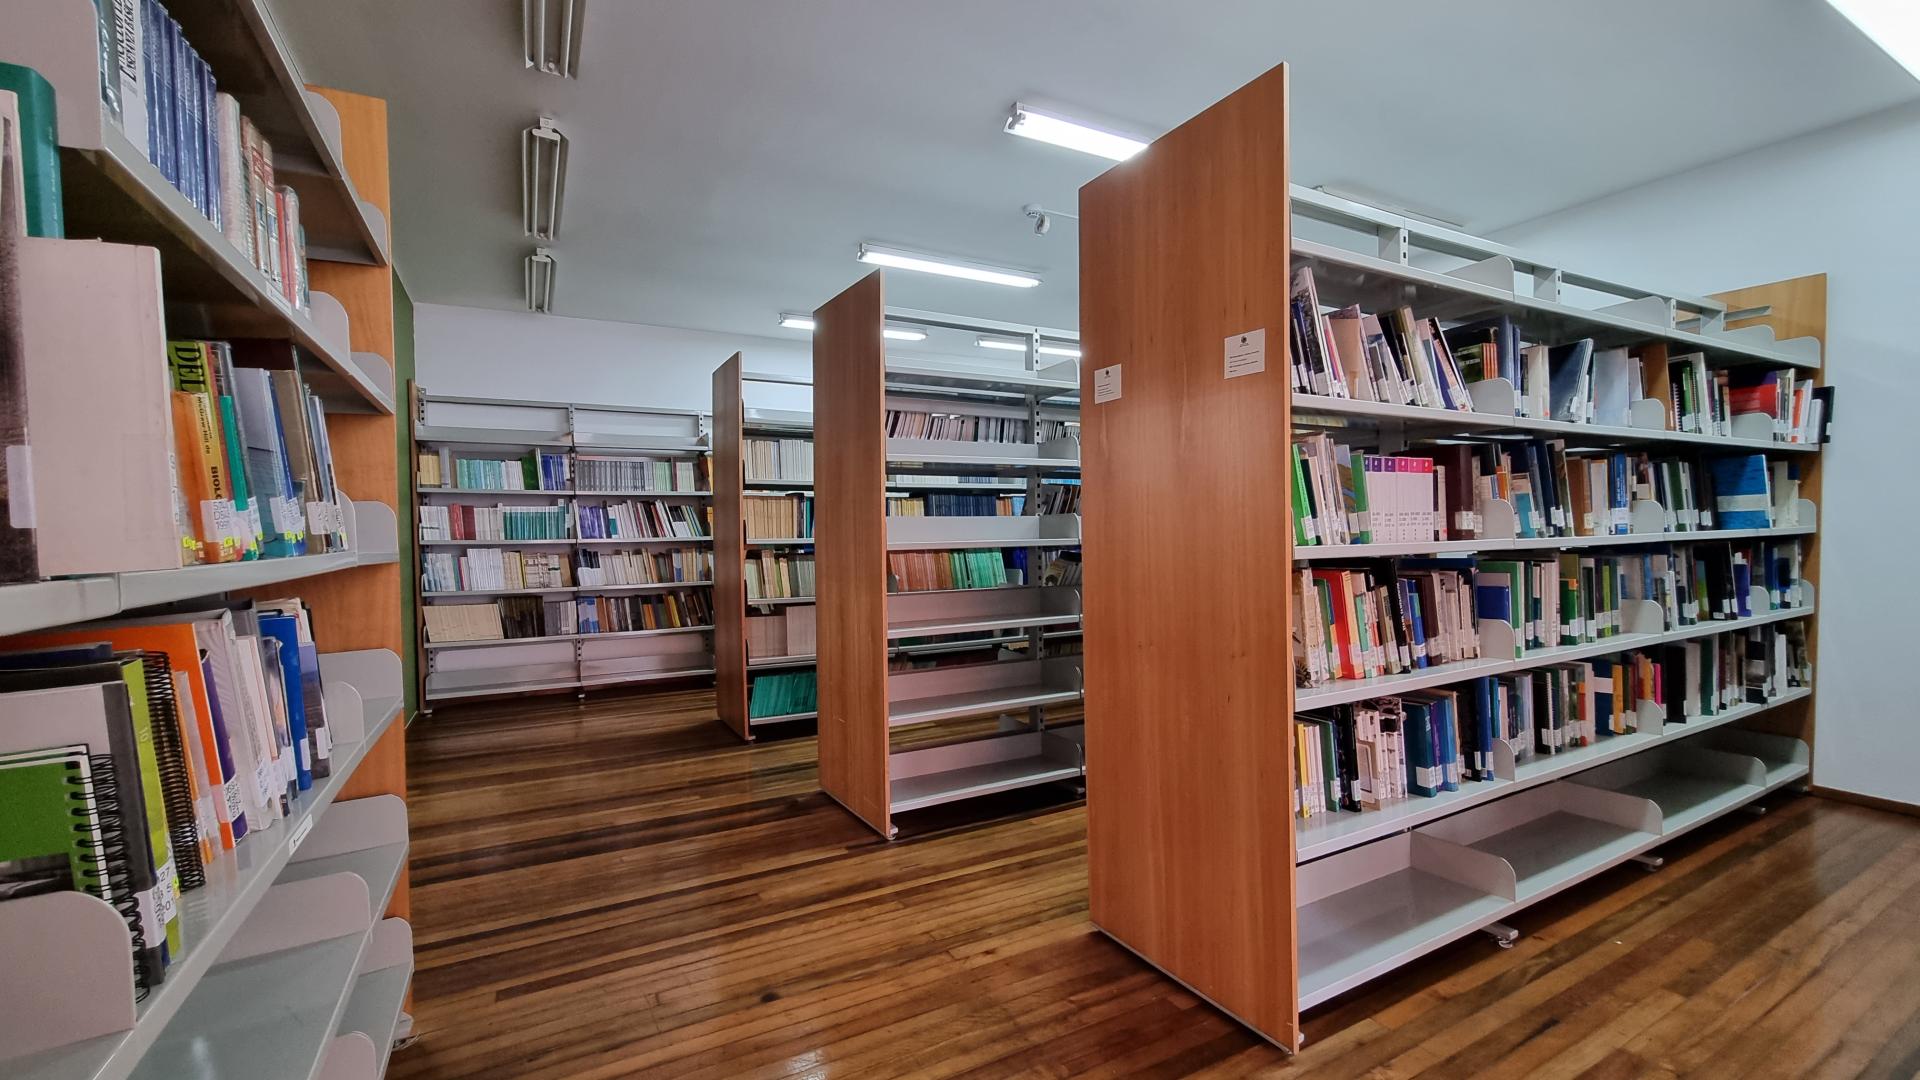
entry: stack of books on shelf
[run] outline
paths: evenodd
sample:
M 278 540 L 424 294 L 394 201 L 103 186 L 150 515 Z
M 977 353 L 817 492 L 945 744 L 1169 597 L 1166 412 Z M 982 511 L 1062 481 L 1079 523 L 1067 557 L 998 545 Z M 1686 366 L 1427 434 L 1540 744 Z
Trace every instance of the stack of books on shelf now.
M 996 549 L 970 549 L 947 551 L 924 550 L 895 552 L 888 553 L 888 579 L 890 592 L 901 592 L 996 588 L 1025 584 L 1019 568 L 1008 564 L 1009 558 L 1025 552 L 1009 552 Z
M 346 549 L 344 498 L 336 483 L 324 407 L 294 371 L 236 365 L 236 358 L 264 363 L 291 358 L 285 343 L 174 341 L 168 344 L 178 523 L 183 564 L 227 562 L 315 554 Z
M 568 560 L 560 553 L 515 551 L 492 548 L 471 548 L 460 554 L 428 552 L 423 555 L 423 588 L 426 593 L 443 592 L 568 588 L 572 585 Z
M 816 631 L 815 610 L 811 606 L 798 605 L 788 607 L 776 614 L 746 617 L 745 624 L 748 657 L 755 660 L 814 655 L 816 647 Z
M 696 590 L 674 590 L 670 592 L 577 598 L 574 603 L 577 614 L 578 633 L 586 634 L 701 627 L 711 626 L 713 621 L 710 599 L 705 592 Z
M 530 451 L 517 457 L 463 456 L 450 449 L 420 451 L 418 455 L 418 484 L 423 488 L 450 486 L 463 489 L 514 491 L 561 491 L 572 485 L 572 461 L 565 452 Z
M 1300 394 L 1467 412 L 1477 408 L 1470 389 L 1476 383 L 1502 378 L 1512 387 L 1512 414 L 1531 419 L 1617 427 L 1633 427 L 1632 402 L 1644 399 L 1660 401 L 1667 430 L 1731 436 L 1736 414 L 1764 414 L 1772 420 L 1772 438 L 1785 443 L 1822 442 L 1832 407 L 1832 388 L 1813 387 L 1790 370 L 1710 369 L 1703 353 L 1668 358 L 1664 349 L 1598 348 L 1590 337 L 1557 343 L 1526 343 L 1512 318 L 1505 316 L 1449 327 L 1404 307 L 1369 314 L 1353 306 L 1326 313 L 1320 306 L 1311 267 L 1296 270 L 1291 304 L 1292 386 Z
M 235 97 L 219 90 L 210 68 L 159 0 L 121 0 L 100 6 L 101 96 L 106 113 L 135 147 L 270 281 L 292 308 L 309 310 L 305 231 L 300 224 L 299 198 L 292 188 L 275 184 L 273 149 L 242 111 Z
M 705 549 L 674 549 L 639 552 L 614 552 L 583 550 L 576 553 L 576 575 L 580 588 L 711 581 L 713 573 L 713 553 Z
M 886 499 L 886 512 L 888 516 L 1021 516 L 1024 502 L 1024 496 L 972 494 L 929 493 L 909 496 L 891 496 Z
M 815 570 L 814 556 L 810 554 L 791 554 L 764 548 L 749 554 L 744 564 L 746 595 L 749 600 L 777 599 L 814 596 Z
M 814 502 L 812 496 L 794 495 L 747 495 L 742 498 L 742 513 L 747 539 L 811 538 L 813 534 Z
M 556 502 L 550 505 L 515 505 L 499 504 L 492 507 L 462 504 L 442 506 L 424 505 L 420 507 L 420 537 L 423 542 L 468 541 L 495 541 L 499 542 L 572 539 L 572 516 L 566 503 Z
M 708 489 L 706 458 L 599 457 L 581 455 L 576 460 L 578 486 L 582 491 L 696 492 Z
M 687 503 L 653 499 L 599 504 L 579 504 L 580 539 L 640 539 L 681 538 L 694 539 L 707 537 L 706 509 Z
M 85 891 L 113 905 L 128 923 L 137 996 L 166 981 L 169 966 L 196 943 L 182 939 L 182 896 L 203 887 L 218 867 L 237 864 L 236 846 L 251 833 L 267 830 L 296 810 L 299 793 L 331 773 L 333 751 L 311 615 L 299 600 L 210 602 L 207 610 L 85 625 L 0 641 L 0 897 L 13 898 L 60 891 Z
M 757 675 L 750 682 L 749 715 L 752 719 L 811 713 L 817 711 L 817 672 L 810 670 Z
M 1430 798 L 1468 783 L 1501 780 L 1499 761 L 1514 765 L 1604 743 L 1609 739 L 1720 716 L 1746 705 L 1763 705 L 1812 682 L 1803 624 L 1790 622 L 1624 652 L 1617 656 L 1548 666 L 1507 675 L 1470 678 L 1452 687 L 1380 697 L 1301 713 L 1296 719 L 1295 813 L 1302 817 L 1370 810 L 1407 798 Z
M 1072 433 L 1069 423 L 1059 420 L 1044 420 L 1030 422 L 1022 418 L 979 415 L 972 413 L 945 413 L 925 410 L 887 409 L 885 416 L 885 433 L 890 438 L 1009 444 L 1027 444 L 1063 438 Z
M 1761 453 L 1694 458 L 1635 451 L 1568 451 L 1563 440 L 1441 445 L 1426 452 L 1388 455 L 1362 453 L 1323 433 L 1298 437 L 1292 446 L 1295 546 L 1471 540 L 1485 537 L 1495 500 L 1511 507 L 1513 535 L 1519 538 L 1632 535 L 1636 503 L 1656 503 L 1663 519 L 1649 531 L 1688 531 L 1799 526 L 1799 463 L 1768 459 Z
M 1295 592 L 1295 636 L 1301 645 L 1296 656 L 1297 680 L 1302 686 L 1318 686 L 1335 679 L 1358 679 L 1481 656 L 1481 642 L 1475 614 L 1475 577 L 1470 559 L 1404 559 L 1373 567 L 1301 569 Z
M 812 439 L 794 438 L 767 438 L 745 437 L 743 441 L 744 472 L 748 482 L 785 481 L 810 484 L 813 480 L 814 449 Z

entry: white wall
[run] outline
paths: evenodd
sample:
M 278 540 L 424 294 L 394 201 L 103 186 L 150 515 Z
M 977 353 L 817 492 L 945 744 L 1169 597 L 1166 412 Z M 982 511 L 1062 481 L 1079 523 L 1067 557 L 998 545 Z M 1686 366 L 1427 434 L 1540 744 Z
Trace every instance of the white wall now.
M 1822 549 L 1815 784 L 1920 805 L 1920 635 L 1916 635 L 1913 549 L 1920 539 L 1920 337 L 1913 330 L 1920 283 L 1913 247 L 1920 230 L 1920 106 L 1911 104 L 1658 181 L 1503 231 L 1496 238 L 1602 275 L 1701 294 L 1821 272 L 1829 275 L 1827 378 L 1836 388 L 1834 435 L 1823 464 Z
M 445 395 L 549 400 L 597 404 L 637 405 L 710 411 L 712 371 L 739 350 L 747 370 L 806 376 L 811 372 L 811 342 L 725 335 L 673 328 L 421 303 L 415 306 L 417 381 L 427 392 Z M 769 408 L 809 408 L 805 389 L 755 387 L 748 397 L 750 405 Z

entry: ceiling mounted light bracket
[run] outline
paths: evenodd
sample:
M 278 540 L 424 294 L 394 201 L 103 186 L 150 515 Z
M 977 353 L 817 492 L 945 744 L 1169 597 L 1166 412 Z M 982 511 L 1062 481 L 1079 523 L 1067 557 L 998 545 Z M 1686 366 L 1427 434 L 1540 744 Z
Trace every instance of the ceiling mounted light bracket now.
M 523 0 L 523 30 L 525 67 L 558 77 L 577 79 L 584 0 Z
M 1147 147 L 1148 141 L 1075 120 L 1055 112 L 1016 102 L 1012 107 L 1004 127 L 1007 133 L 1117 161 L 1126 160 Z
M 528 310 L 537 313 L 552 314 L 557 264 L 551 250 L 545 247 L 538 247 L 525 258 L 525 285 Z
M 1029 271 L 945 256 L 936 255 L 878 244 L 862 243 L 857 248 L 857 260 L 865 263 L 1017 288 L 1031 288 L 1042 284 L 1042 278 Z
M 544 241 L 555 240 L 561 213 L 570 141 L 550 117 L 540 117 L 536 124 L 523 130 L 522 146 L 523 222 L 525 235 Z

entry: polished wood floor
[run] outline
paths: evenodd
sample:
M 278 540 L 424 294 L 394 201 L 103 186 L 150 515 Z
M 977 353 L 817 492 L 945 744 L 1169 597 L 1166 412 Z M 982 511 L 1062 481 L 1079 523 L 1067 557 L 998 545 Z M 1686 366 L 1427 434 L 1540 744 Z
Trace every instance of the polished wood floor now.
M 433 715 L 410 732 L 417 1044 L 393 1058 L 394 1078 L 451 1078 L 1208 1077 L 1394 1078 L 1912 1077 L 1920 1073 L 1920 820 L 1806 797 L 1779 796 L 1766 817 L 1725 819 L 1669 846 L 1662 871 L 1616 870 L 1522 915 L 1523 940 L 1507 952 L 1477 936 L 1307 1016 L 1308 1046 L 1291 1061 L 1094 931 L 1085 918 L 1085 812 L 1062 798 L 1000 801 L 989 825 L 925 819 L 884 844 L 817 792 L 810 737 L 741 747 L 713 721 L 707 692 L 592 702 L 536 698 Z

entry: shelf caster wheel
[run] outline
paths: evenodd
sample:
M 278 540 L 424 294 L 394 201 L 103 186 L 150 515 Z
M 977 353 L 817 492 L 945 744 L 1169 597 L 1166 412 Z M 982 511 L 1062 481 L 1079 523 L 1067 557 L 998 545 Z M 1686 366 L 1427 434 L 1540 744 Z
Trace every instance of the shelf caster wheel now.
M 1633 861 L 1638 864 L 1649 873 L 1659 870 L 1664 866 L 1664 858 L 1660 856 L 1642 854 L 1633 857 Z
M 1761 817 L 1766 815 L 1768 810 L 1767 806 L 1757 803 L 1752 803 L 1742 807 L 1742 812 L 1747 815 L 1753 817 Z
M 1483 928 L 1483 932 L 1492 937 L 1501 949 L 1511 949 L 1520 936 L 1520 932 L 1516 929 L 1503 924 L 1495 923 Z

